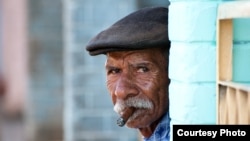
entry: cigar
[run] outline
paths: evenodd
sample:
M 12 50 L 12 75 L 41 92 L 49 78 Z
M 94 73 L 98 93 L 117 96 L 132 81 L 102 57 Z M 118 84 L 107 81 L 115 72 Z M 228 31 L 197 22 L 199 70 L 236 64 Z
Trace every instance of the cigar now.
M 135 109 L 134 107 L 128 107 L 130 108 L 126 108 L 124 112 L 122 113 L 121 117 L 117 120 L 117 124 L 121 127 L 125 125 L 130 116 L 134 113 Z

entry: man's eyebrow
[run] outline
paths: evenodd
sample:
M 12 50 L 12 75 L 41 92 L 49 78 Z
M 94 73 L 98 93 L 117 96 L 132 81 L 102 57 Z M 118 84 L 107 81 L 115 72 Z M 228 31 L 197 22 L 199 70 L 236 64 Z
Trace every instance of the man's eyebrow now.
M 130 65 L 134 67 L 143 66 L 149 66 L 153 64 L 149 62 L 140 62 L 138 63 L 133 63 Z
M 117 67 L 110 65 L 105 65 L 105 68 L 108 70 L 117 68 Z
M 135 67 L 146 66 L 150 66 L 154 64 L 150 62 L 137 62 L 139 63 L 134 62 L 134 63 L 129 64 L 130 66 Z M 108 64 L 105 65 L 106 70 L 115 69 L 120 68 L 109 64 Z

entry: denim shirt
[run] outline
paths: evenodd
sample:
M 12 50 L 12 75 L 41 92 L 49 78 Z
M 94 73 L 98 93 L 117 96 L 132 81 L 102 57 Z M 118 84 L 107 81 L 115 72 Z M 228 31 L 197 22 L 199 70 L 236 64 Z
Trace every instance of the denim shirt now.
M 170 141 L 170 120 L 169 115 L 170 114 L 166 113 L 160 122 L 157 126 L 153 134 L 148 138 L 143 138 L 144 141 Z

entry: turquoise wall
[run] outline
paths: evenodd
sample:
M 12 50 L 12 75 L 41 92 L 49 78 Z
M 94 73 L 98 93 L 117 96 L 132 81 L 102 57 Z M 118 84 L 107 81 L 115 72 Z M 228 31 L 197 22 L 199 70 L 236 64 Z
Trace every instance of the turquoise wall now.
M 172 124 L 199 124 L 203 123 L 208 124 L 214 124 L 216 120 L 216 81 L 216 27 L 217 7 L 220 2 L 199 0 L 190 1 L 172 0 L 170 1 L 169 18 L 169 37 L 171 41 L 170 58 L 169 75 L 171 80 L 170 89 L 170 115 L 172 120 Z
M 171 41 L 170 57 L 169 72 L 169 76 L 171 80 L 169 91 L 170 97 L 170 109 L 171 125 L 176 124 L 216 124 L 216 47 L 217 43 L 216 39 L 217 21 L 217 11 L 219 4 L 224 3 L 229 1 L 217 0 L 170 0 L 169 13 L 169 37 Z M 233 40 L 233 81 L 241 82 L 250 84 L 250 19 L 233 19 L 233 33 L 234 31 Z
M 171 125 L 176 124 L 216 124 L 216 24 L 218 1 L 198 0 L 189 1 L 181 0 L 170 0 L 169 13 L 169 37 L 171 41 L 169 75 L 171 81 L 169 89 L 170 101 L 170 109 Z

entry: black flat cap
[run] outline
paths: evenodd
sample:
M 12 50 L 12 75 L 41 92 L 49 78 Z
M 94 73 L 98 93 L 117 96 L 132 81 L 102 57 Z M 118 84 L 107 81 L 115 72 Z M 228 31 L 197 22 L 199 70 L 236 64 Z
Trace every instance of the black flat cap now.
M 148 7 L 139 10 L 128 15 L 121 19 L 105 30 L 104 30 L 91 39 L 87 45 L 86 48 L 90 55 L 106 54 L 108 52 L 114 51 L 135 50 L 156 47 L 164 47 L 169 48 L 170 44 L 168 37 L 168 9 L 165 7 Z

